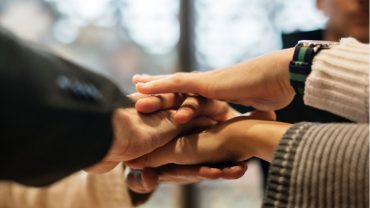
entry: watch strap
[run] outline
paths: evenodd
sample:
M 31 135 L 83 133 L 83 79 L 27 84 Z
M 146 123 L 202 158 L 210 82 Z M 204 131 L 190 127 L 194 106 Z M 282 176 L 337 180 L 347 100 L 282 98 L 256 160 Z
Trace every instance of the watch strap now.
M 299 41 L 295 48 L 293 58 L 289 66 L 290 81 L 297 94 L 304 95 L 305 82 L 308 76 L 311 72 L 311 68 L 314 57 L 318 53 L 323 49 L 328 49 L 337 44 L 336 42 L 326 41 L 316 41 L 302 40 L 304 41 Z
M 307 77 L 311 72 L 311 67 L 314 56 L 316 54 L 313 48 L 307 45 L 299 44 L 298 44 L 295 49 L 293 57 L 293 59 L 290 63 L 289 67 L 289 71 L 290 81 L 297 94 L 303 95 L 304 94 L 305 82 L 307 78 Z

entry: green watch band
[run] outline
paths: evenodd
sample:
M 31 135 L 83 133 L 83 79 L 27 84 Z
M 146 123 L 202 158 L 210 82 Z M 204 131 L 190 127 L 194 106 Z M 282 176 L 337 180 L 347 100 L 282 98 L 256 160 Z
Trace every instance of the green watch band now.
M 292 61 L 290 63 L 289 67 L 290 81 L 297 94 L 302 95 L 304 94 L 305 83 L 308 76 L 311 72 L 312 61 L 313 61 L 315 55 L 323 49 L 328 49 L 338 44 L 336 42 L 322 41 L 312 41 L 302 40 L 304 41 L 299 41 L 295 48 L 295 50 Z

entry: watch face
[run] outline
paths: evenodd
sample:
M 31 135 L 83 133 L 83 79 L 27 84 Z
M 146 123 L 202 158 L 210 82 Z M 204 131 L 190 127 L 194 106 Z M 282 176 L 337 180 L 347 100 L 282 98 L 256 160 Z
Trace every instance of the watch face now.
M 338 45 L 338 42 L 330 41 L 326 41 L 310 40 L 300 40 L 297 45 L 309 47 L 313 47 L 315 48 L 316 46 L 321 49 L 326 49 L 331 48 Z

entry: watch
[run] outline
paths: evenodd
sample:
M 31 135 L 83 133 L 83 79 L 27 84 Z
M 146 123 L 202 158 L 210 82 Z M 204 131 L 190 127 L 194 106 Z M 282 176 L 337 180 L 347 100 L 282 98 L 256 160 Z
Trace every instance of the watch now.
M 301 40 L 303 41 L 299 41 L 295 47 L 293 58 L 289 65 L 289 71 L 290 81 L 297 94 L 302 95 L 304 94 L 305 83 L 307 76 L 311 73 L 311 69 L 312 63 L 314 56 L 324 49 L 329 49 L 338 45 L 338 42 L 326 41 Z

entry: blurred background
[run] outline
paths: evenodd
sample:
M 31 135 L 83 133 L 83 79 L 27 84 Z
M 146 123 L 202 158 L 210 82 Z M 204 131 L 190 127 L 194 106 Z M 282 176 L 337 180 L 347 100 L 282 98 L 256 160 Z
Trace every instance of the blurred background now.
M 0 25 L 9 29 L 22 38 L 31 41 L 41 43 L 56 53 L 110 78 L 125 92 L 130 93 L 134 91 L 134 86 L 131 82 L 131 77 L 138 73 L 158 74 L 171 73 L 179 71 L 209 70 L 229 65 L 281 48 L 282 44 L 281 34 L 297 31 L 306 31 L 322 28 L 326 21 L 324 17 L 315 7 L 315 0 L 221 0 L 215 1 L 205 0 L 16 0 L 0 0 Z M 150 200 L 143 207 L 159 207 L 164 208 L 189 207 L 214 208 L 235 207 L 260 207 L 263 195 L 263 186 L 259 166 L 255 162 L 251 161 L 246 175 L 239 180 L 204 182 L 198 185 L 184 188 L 166 184 L 161 186 Z

